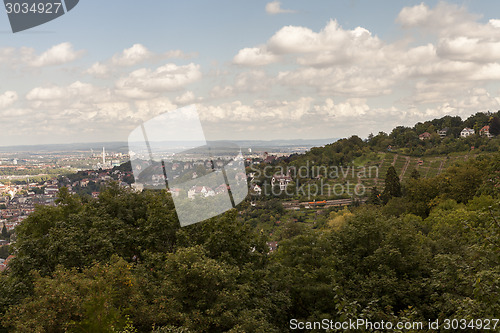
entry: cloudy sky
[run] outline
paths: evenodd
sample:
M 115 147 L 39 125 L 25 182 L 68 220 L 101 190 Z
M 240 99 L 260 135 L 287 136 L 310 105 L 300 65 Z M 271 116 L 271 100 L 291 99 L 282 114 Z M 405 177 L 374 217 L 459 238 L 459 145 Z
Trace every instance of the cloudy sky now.
M 12 34 L 6 13 L 0 13 L 0 145 L 110 141 L 126 141 L 129 133 L 143 122 L 165 112 L 195 103 L 209 139 L 303 139 L 344 137 L 355 134 L 365 137 L 370 133 L 448 115 L 468 116 L 474 112 L 500 109 L 500 2 L 494 1 L 346 1 L 200 1 L 180 2 L 157 0 L 85 0 L 67 14 L 51 22 L 24 32 Z

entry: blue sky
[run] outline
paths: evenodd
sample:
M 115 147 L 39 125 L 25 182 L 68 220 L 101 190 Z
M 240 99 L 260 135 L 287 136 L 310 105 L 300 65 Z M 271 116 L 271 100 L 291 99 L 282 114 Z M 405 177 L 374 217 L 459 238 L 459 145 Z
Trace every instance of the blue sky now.
M 465 117 L 475 112 L 500 109 L 500 20 L 500 3 L 493 1 L 280 1 L 193 1 L 189 2 L 110 0 L 105 1 L 83 0 L 71 12 L 51 22 L 20 33 L 11 33 L 6 13 L 0 15 L 0 114 L 3 119 L 0 129 L 0 145 L 98 141 L 126 141 L 129 132 L 141 123 L 162 113 L 189 104 L 196 104 L 209 139 L 276 139 L 341 137 L 356 134 L 365 137 L 370 133 L 450 114 Z

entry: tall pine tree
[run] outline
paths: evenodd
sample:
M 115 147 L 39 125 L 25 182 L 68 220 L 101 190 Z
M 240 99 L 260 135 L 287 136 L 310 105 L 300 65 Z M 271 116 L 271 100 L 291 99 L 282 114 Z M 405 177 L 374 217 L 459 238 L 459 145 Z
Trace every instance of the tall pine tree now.
M 5 240 L 7 240 L 9 238 L 9 234 L 5 224 L 5 223 L 4 221 L 3 226 L 1 232 L 1 238 Z
M 400 181 L 394 166 L 390 166 L 387 172 L 385 180 L 385 187 L 382 195 L 384 203 L 386 203 L 393 197 L 401 197 L 402 195 L 402 191 Z

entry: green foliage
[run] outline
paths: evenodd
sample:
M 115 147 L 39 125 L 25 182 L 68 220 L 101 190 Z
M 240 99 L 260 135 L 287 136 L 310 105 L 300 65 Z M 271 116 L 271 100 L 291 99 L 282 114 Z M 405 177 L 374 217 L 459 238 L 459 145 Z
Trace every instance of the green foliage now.
M 413 179 L 419 179 L 421 175 L 420 174 L 417 169 L 413 169 L 410 175 L 410 178 Z
M 10 239 L 9 238 L 9 233 L 5 225 L 5 221 L 2 225 L 1 234 L 1 239 L 6 240 Z
M 489 129 L 490 134 L 495 135 L 500 135 L 500 118 L 497 116 L 491 117 L 489 124 L 490 128 Z
M 2 245 L 4 246 L 0 246 L 0 258 L 5 259 L 9 256 L 10 252 L 9 247 L 8 245 Z
M 165 194 L 152 191 L 138 194 L 112 185 L 101 193 L 99 201 L 92 200 L 84 205 L 77 196 L 69 195 L 65 188 L 61 189 L 58 201 L 59 205 L 55 207 L 40 207 L 24 221 L 17 230 L 17 240 L 15 247 L 18 255 L 12 262 L 12 271 L 19 276 L 29 276 L 28 271 L 37 270 L 43 276 L 51 274 L 59 264 L 67 268 L 88 266 L 94 260 L 106 262 L 114 253 L 129 261 L 135 256 L 140 256 L 142 249 L 148 249 L 152 251 L 172 251 L 175 241 L 175 232 L 179 228 L 172 202 L 165 199 Z
M 20 304 L 16 305 L 11 309 L 6 317 L 5 324 L 10 326 L 18 332 L 113 332 L 116 328 L 120 329 L 125 327 L 126 323 L 124 314 L 130 311 L 134 303 L 133 299 L 137 289 L 129 264 L 115 256 L 111 258 L 110 264 L 102 265 L 97 263 L 81 272 L 75 269 L 68 270 L 59 265 L 51 277 L 43 277 L 34 272 L 34 290 L 33 295 L 28 297 Z
M 5 272 L 0 275 L 0 310 L 3 326 L 17 332 L 286 332 L 291 318 L 317 321 L 323 319 L 341 320 L 364 318 L 374 321 L 424 321 L 448 318 L 493 318 L 500 314 L 500 152 L 475 156 L 428 176 L 414 169 L 401 185 L 395 167 L 388 167 L 383 194 L 379 193 L 375 181 L 367 204 L 357 208 L 289 211 L 280 198 L 261 198 L 255 208 L 247 204 L 203 222 L 180 229 L 171 197 L 164 191 L 144 191 L 139 194 L 110 183 L 97 199 L 71 195 L 62 187 L 55 207 L 38 207 L 16 230 L 17 241 L 11 249 L 15 255 Z M 356 136 L 274 163 L 273 171 L 291 166 L 346 165 L 378 162 L 389 144 L 423 154 L 445 150 L 461 150 L 477 144 L 484 151 L 496 149 L 499 140 L 475 137 L 462 140 L 453 138 L 464 124 L 459 117 L 445 117 L 411 127 L 398 127 L 390 135 L 380 133 L 364 142 Z M 450 127 L 450 134 L 442 140 L 433 134 L 442 127 Z M 484 121 L 483 115 L 477 115 L 465 121 L 479 127 Z M 422 143 L 416 135 L 423 131 L 432 132 L 433 138 Z M 270 253 L 267 236 L 279 243 L 277 249 Z M 300 186 L 316 179 L 298 179 Z M 400 158 L 393 161 L 396 166 L 402 163 Z
M 385 203 L 387 203 L 390 199 L 394 197 L 398 197 L 402 196 L 402 190 L 399 178 L 394 167 L 395 166 L 390 166 L 387 171 L 384 190 L 382 194 L 382 198 Z
M 368 204 L 378 205 L 382 204 L 382 195 L 375 186 L 371 190 L 370 195 L 367 201 Z

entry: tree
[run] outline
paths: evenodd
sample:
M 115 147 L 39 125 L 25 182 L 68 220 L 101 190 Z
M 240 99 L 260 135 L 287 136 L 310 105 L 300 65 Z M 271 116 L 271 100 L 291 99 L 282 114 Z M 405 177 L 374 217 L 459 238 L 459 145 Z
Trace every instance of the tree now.
M 137 306 L 138 285 L 132 273 L 131 265 L 127 264 L 123 259 L 113 256 L 108 265 L 95 264 L 79 273 L 76 269 L 68 270 L 59 265 L 52 277 L 42 277 L 35 272 L 34 294 L 13 307 L 6 315 L 6 323 L 10 324 L 18 332 L 94 332 L 111 333 L 124 328 L 127 324 L 127 314 L 133 313 Z
M 500 134 L 500 118 L 499 118 L 495 116 L 493 117 L 491 117 L 489 124 L 490 128 L 489 129 L 490 134 L 495 135 L 495 136 Z
M 2 245 L 4 246 L 0 246 L 0 258 L 5 259 L 9 256 L 9 246 L 7 245 Z
M 382 203 L 381 194 L 375 186 L 371 188 L 371 192 L 369 197 L 367 203 L 371 204 L 378 205 Z
M 420 178 L 420 174 L 417 169 L 413 169 L 410 175 L 410 178 L 413 179 L 418 179 Z
M 9 238 L 9 234 L 5 224 L 5 223 L 4 221 L 3 226 L 1 232 L 1 238 L 5 240 L 7 240 Z
M 385 180 L 385 186 L 382 197 L 383 196 L 384 203 L 388 202 L 390 198 L 395 197 L 401 197 L 402 195 L 402 191 L 400 181 L 394 166 L 392 166 L 388 168 Z

